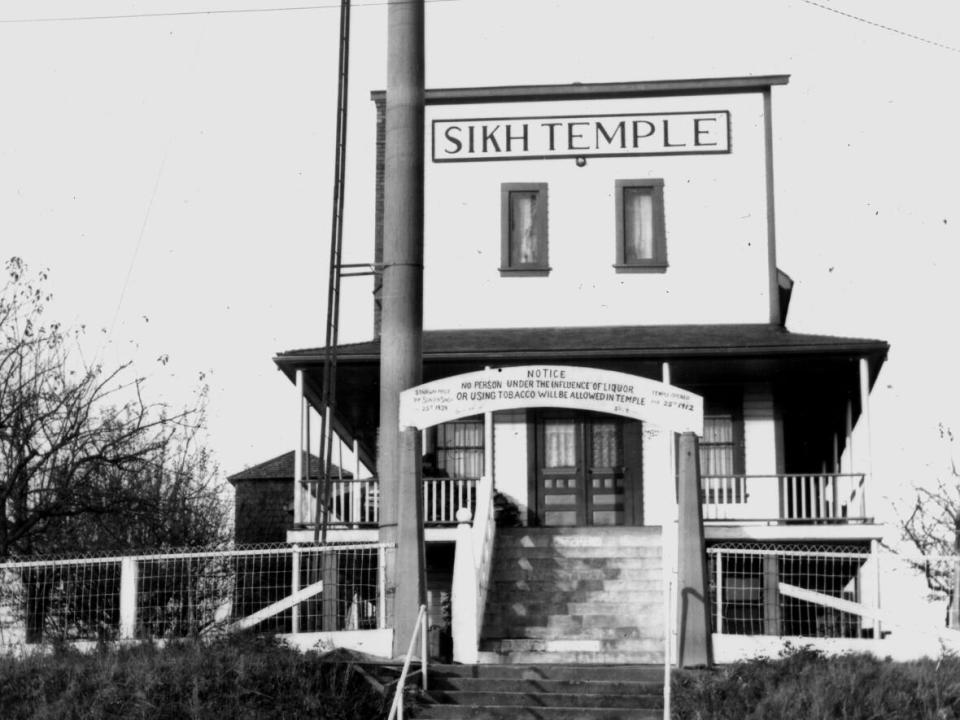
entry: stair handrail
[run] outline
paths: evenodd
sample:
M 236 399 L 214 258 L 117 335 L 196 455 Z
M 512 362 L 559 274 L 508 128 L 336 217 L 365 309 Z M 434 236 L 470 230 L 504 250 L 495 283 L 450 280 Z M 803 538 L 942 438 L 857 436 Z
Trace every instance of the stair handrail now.
M 420 671 L 422 682 L 422 687 L 425 692 L 428 688 L 428 674 L 427 667 L 428 663 L 427 644 L 427 605 L 420 605 L 401 673 L 396 683 L 396 688 L 390 711 L 387 720 L 404 720 L 404 691 L 419 630 L 421 645 L 421 667 Z
M 493 481 L 491 476 L 485 474 L 481 479 L 477 492 L 475 517 L 467 507 L 457 510 L 457 529 L 451 599 L 454 660 L 461 663 L 476 663 L 478 658 L 479 642 L 482 625 L 492 560 L 495 531 L 495 520 L 493 508 Z

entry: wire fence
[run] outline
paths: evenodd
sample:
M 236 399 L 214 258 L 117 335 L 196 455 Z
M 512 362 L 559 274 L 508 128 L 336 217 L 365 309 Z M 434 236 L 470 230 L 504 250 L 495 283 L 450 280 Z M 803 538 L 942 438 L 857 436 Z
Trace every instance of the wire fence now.
M 168 639 L 202 635 L 230 629 L 249 628 L 265 632 L 302 632 L 371 629 L 383 626 L 382 544 L 355 544 L 351 545 L 278 546 L 83 558 L 48 558 L 0 563 L 0 646 L 60 640 Z
M 871 553 L 861 546 L 764 545 L 728 543 L 707 548 L 714 631 L 723 634 L 793 636 L 816 638 L 880 638 L 891 619 L 901 628 L 923 624 L 942 628 L 948 625 L 947 612 L 958 567 L 958 558 L 947 556 L 903 556 L 885 552 Z M 927 617 L 916 617 L 925 612 Z

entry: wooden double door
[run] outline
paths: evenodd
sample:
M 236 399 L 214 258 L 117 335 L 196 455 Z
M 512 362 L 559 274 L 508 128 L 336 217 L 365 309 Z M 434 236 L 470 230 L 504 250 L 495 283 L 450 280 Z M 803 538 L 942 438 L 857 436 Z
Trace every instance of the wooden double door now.
M 540 526 L 643 525 L 642 490 L 642 423 L 613 416 L 594 413 L 564 413 L 543 411 L 536 417 L 536 468 L 534 472 L 537 516 Z

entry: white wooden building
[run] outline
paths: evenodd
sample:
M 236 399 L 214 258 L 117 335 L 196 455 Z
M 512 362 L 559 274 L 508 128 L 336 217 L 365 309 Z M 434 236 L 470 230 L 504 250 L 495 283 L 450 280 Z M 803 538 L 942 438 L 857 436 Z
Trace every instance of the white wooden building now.
M 715 656 L 720 660 L 743 652 L 755 636 L 872 638 L 873 621 L 819 602 L 825 594 L 858 608 L 874 606 L 877 594 L 868 559 L 877 539 L 869 447 L 869 394 L 889 350 L 883 340 L 792 333 L 787 329 L 792 280 L 777 266 L 771 97 L 788 83 L 786 75 L 694 80 L 427 90 L 423 372 L 425 383 L 479 370 L 520 366 L 567 367 L 619 372 L 666 383 L 703 397 L 704 416 L 699 448 L 702 512 L 709 565 Z M 475 639 L 454 640 L 454 657 L 490 661 L 648 662 L 663 659 L 663 597 L 670 583 L 677 512 L 674 436 L 646 422 L 586 410 L 544 407 L 530 405 L 458 419 L 424 430 L 424 450 L 435 458 L 438 471 L 424 478 L 424 510 L 433 624 L 442 625 L 440 597 L 456 582 L 457 511 L 464 506 L 481 519 L 492 492 L 500 525 L 488 537 L 474 526 L 474 541 L 487 544 L 487 582 L 480 582 Z M 371 340 L 338 347 L 336 431 L 368 468 L 375 468 L 380 353 L 375 316 Z M 362 470 L 353 478 L 332 484 L 329 541 L 377 539 L 378 481 Z M 274 361 L 317 410 L 325 352 L 318 348 L 282 352 Z M 317 486 L 296 479 L 296 511 L 289 542 L 312 540 Z M 384 94 L 373 93 L 378 113 L 376 260 L 382 252 Z M 798 599 L 793 586 L 816 594 Z M 518 563 L 528 574 L 509 572 Z

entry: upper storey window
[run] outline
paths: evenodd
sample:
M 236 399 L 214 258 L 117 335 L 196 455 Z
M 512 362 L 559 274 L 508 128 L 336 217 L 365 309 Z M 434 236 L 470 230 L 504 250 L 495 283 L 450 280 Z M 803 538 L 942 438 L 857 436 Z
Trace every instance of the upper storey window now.
M 616 219 L 617 239 L 615 268 L 620 272 L 662 272 L 667 268 L 663 202 L 663 179 L 658 179 L 616 180 Z
M 526 275 L 547 275 L 549 271 L 548 258 L 547 185 L 543 183 L 503 183 L 501 187 L 501 274 Z

